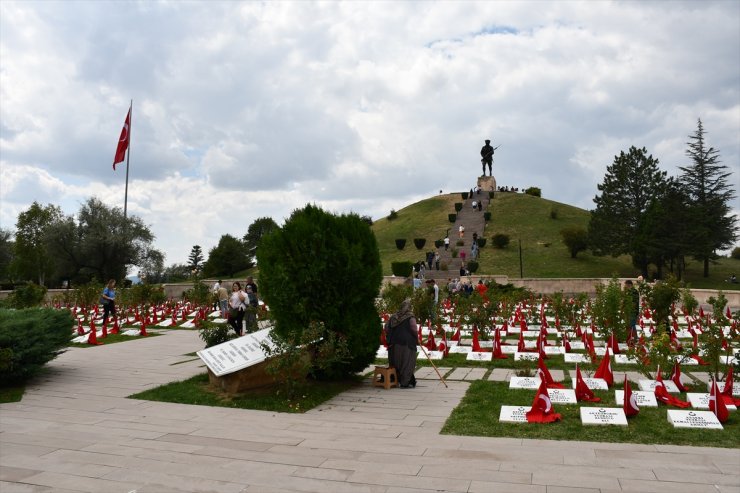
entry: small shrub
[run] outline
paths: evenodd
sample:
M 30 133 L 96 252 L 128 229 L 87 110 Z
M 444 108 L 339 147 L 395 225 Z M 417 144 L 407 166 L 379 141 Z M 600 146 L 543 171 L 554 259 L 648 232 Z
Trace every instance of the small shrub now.
M 486 221 L 490 221 L 491 217 L 492 216 L 490 211 L 485 211 L 483 215 L 484 215 L 484 220 Z
M 738 260 L 740 260 L 740 247 L 736 247 L 732 250 L 731 254 L 731 258 Z
M 468 271 L 472 274 L 476 272 L 477 271 L 479 267 L 479 263 L 476 261 L 472 261 L 472 260 L 467 263 L 467 267 Z
M 416 238 L 412 240 L 416 248 L 419 250 L 423 249 L 426 243 L 426 239 L 422 238 Z
M 435 247 L 439 249 L 440 248 L 444 245 L 444 241 L 439 239 L 437 240 L 435 240 L 434 243 Z
M 221 344 L 236 337 L 236 334 L 231 329 L 229 325 L 224 323 L 218 324 L 208 320 L 203 320 L 201 323 L 201 327 L 199 330 L 199 336 L 205 343 L 207 348 Z
M 35 374 L 47 363 L 63 352 L 65 347 L 69 344 L 72 337 L 73 318 L 68 310 L 43 309 L 39 308 L 29 308 L 17 310 L 0 310 L 0 386 L 6 386 L 22 382 Z
M 452 258 L 457 258 L 459 253 L 458 249 L 453 247 L 452 249 L 451 247 L 451 254 Z
M 413 263 L 409 261 L 400 261 L 396 262 L 391 262 L 391 268 L 392 272 L 395 276 L 402 277 L 409 277 L 413 270 Z
M 387 217 L 388 220 L 390 221 L 395 219 L 398 217 L 398 213 L 393 209 L 391 209 L 390 213 Z
M 464 240 L 460 239 L 459 238 L 456 242 L 456 245 L 459 246 L 464 246 Z
M 469 195 L 469 192 L 463 192 L 462 191 L 461 196 L 463 200 L 467 200 Z
M 558 218 L 558 211 L 556 208 L 552 208 L 550 212 L 550 218 L 554 220 Z
M 493 199 L 494 197 L 494 191 L 489 191 L 488 194 L 489 199 Z
M 16 287 L 16 289 L 12 292 L 8 298 L 8 306 L 10 307 L 19 309 L 35 307 L 40 305 L 44 300 L 47 291 L 46 287 L 31 283 L 27 285 Z
M 454 223 L 456 220 L 456 214 L 452 213 L 454 214 L 448 214 L 448 219 L 450 223 Z
M 487 239 L 485 238 L 479 238 L 478 237 L 477 242 L 479 248 L 483 248 L 486 244 L 487 243 Z
M 193 287 L 184 293 L 184 298 L 196 305 L 204 305 L 213 302 L 213 294 L 210 290 L 210 287 L 203 283 L 200 279 L 196 278 Z M 139 301 L 134 301 L 134 303 L 139 303 Z M 145 303 L 147 301 L 141 301 L 141 303 Z
M 541 189 L 538 187 L 530 187 L 525 190 L 525 194 L 531 195 L 537 197 L 541 197 Z
M 564 243 L 568 249 L 572 258 L 576 258 L 579 252 L 584 251 L 588 248 L 588 232 L 583 227 L 571 227 L 563 229 L 560 233 Z
M 460 202 L 456 202 L 454 205 L 456 212 L 460 212 L 462 210 L 463 204 Z
M 403 250 L 406 244 L 406 239 L 395 239 L 395 244 L 398 250 Z
M 509 236 L 505 234 L 500 233 L 492 236 L 492 243 L 494 247 L 500 249 L 505 248 L 509 244 L 510 240 Z

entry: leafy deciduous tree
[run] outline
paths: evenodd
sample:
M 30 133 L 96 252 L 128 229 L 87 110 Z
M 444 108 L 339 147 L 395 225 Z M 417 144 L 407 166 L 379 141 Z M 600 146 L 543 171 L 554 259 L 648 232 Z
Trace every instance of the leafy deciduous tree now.
M 217 276 L 224 275 L 232 277 L 239 271 L 249 268 L 252 264 L 249 259 L 243 242 L 232 236 L 227 234 L 221 236 L 218 245 L 209 251 L 209 256 L 204 266 L 204 274 L 208 276 Z
M 576 258 L 578 253 L 587 249 L 588 245 L 588 233 L 584 228 L 578 227 L 571 227 L 569 228 L 565 228 L 560 232 L 564 243 L 568 249 L 572 258 Z
M 276 222 L 271 217 L 262 217 L 257 219 L 248 227 L 248 232 L 243 236 L 243 241 L 246 247 L 249 258 L 253 260 L 255 256 L 256 250 L 259 245 L 262 238 L 269 233 L 278 229 L 279 228 Z
M 37 281 L 39 285 L 45 285 L 47 276 L 55 269 L 55 257 L 49 248 L 48 241 L 48 233 L 51 227 L 63 217 L 62 211 L 59 207 L 50 204 L 44 207 L 34 201 L 29 209 L 20 213 L 16 224 L 14 269 L 19 276 L 27 279 L 31 278 Z

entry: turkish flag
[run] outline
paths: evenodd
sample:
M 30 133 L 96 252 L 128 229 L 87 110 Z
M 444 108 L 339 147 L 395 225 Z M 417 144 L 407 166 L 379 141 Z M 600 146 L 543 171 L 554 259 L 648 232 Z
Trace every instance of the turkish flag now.
M 538 374 L 541 380 L 545 382 L 548 388 L 565 388 L 561 383 L 555 382 L 548 369 L 543 359 L 539 357 L 538 362 Z
M 129 146 L 130 129 L 131 117 L 131 107 L 130 107 L 121 132 L 113 163 L 113 170 L 117 169 L 116 168 L 116 164 L 124 161 L 127 150 Z
M 673 370 L 671 375 L 671 379 L 676 385 L 678 389 L 682 392 L 687 392 L 688 389 L 682 384 L 681 379 L 681 373 L 679 361 L 675 360 Z
M 729 365 L 723 388 L 721 392 L 724 399 L 725 403 L 730 403 L 740 407 L 740 399 L 735 399 L 733 395 L 733 388 L 734 382 L 733 371 L 733 367 Z
M 656 379 L 657 383 L 654 392 L 657 401 L 666 405 L 682 408 L 690 407 L 690 403 L 679 399 L 669 394 L 664 384 L 660 370 L 660 367 L 658 367 Z
M 576 369 L 576 386 L 575 390 L 577 401 L 581 401 L 600 402 L 600 398 L 594 396 L 593 392 L 588 387 L 583 379 L 580 369 L 577 364 Z
M 624 397 L 623 408 L 626 416 L 629 417 L 634 416 L 638 414 L 640 410 L 636 400 L 636 396 L 632 392 L 631 387 L 626 375 L 625 373 L 624 384 Z
M 614 332 L 612 332 L 609 338 L 607 346 L 611 349 L 613 354 L 619 354 L 620 352 L 616 336 Z
M 526 413 L 526 418 L 529 423 L 548 423 L 560 420 L 563 417 L 559 414 L 553 412 L 552 404 L 547 390 L 547 386 L 544 380 L 542 380 L 531 407 L 530 411 Z
M 493 348 L 493 353 L 492 357 L 495 359 L 507 359 L 508 357 L 502 352 L 501 343 L 500 330 L 496 327 Z
M 720 394 L 716 381 L 712 379 L 712 384 L 710 392 L 709 403 L 709 410 L 715 414 L 720 423 L 726 422 L 729 416 L 729 414 L 722 394 Z
M 571 346 L 566 332 L 564 330 L 562 333 L 562 343 L 566 353 L 570 353 L 571 351 Z
M 605 354 L 599 366 L 594 375 L 595 378 L 600 378 L 604 379 L 610 388 L 614 382 L 614 378 L 611 366 L 610 350 L 607 346 Z

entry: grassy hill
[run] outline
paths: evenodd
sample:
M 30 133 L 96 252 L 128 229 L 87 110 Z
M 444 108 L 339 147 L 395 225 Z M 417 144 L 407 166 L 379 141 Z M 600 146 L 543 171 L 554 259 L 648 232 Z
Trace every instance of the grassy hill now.
M 481 251 L 479 273 L 507 275 L 513 278 L 520 277 L 519 256 L 519 241 L 521 241 L 524 277 L 551 278 L 576 278 L 609 277 L 615 274 L 621 277 L 634 277 L 640 273 L 631 265 L 630 257 L 597 257 L 588 252 L 581 252 L 576 259 L 572 259 L 560 236 L 560 230 L 570 226 L 588 227 L 589 211 L 562 203 L 518 193 L 497 193 L 488 209 L 493 215 L 482 235 L 489 241 Z M 398 211 L 398 218 L 390 221 L 386 218 L 375 221 L 373 227 L 378 243 L 385 275 L 391 275 L 390 262 L 404 260 L 414 261 L 422 260 L 423 251 L 433 248 L 434 239 L 443 239 L 448 228 L 452 230 L 452 224 L 448 222 L 447 215 L 454 212 L 454 203 L 460 201 L 460 193 L 432 197 L 410 205 Z M 701 263 L 694 261 L 689 262 L 685 279 L 695 288 L 740 289 L 739 285 L 731 285 L 724 282 L 733 272 L 740 273 L 740 261 L 725 257 L 710 267 L 710 278 L 701 278 Z M 506 249 L 496 249 L 491 246 L 491 237 L 499 232 L 509 235 L 511 242 Z M 413 245 L 413 238 L 426 238 L 427 244 L 421 253 Z M 395 245 L 395 238 L 406 238 L 407 247 L 400 252 Z M 553 219 L 550 214 L 554 209 L 557 217 Z

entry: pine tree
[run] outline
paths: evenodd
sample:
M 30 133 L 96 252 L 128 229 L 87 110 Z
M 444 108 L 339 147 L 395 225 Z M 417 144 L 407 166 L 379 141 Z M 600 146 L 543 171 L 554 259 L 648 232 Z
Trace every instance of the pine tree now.
M 597 255 L 609 254 L 615 257 L 624 254 L 631 255 L 633 263 L 646 277 L 650 258 L 649 248 L 651 233 L 648 223 L 648 211 L 666 184 L 666 173 L 658 169 L 658 160 L 649 155 L 644 147 L 640 149 L 632 146 L 626 154 L 623 150 L 614 159 L 613 164 L 607 167 L 607 173 L 602 184 L 597 186 L 602 195 L 593 198 L 597 208 L 592 212 L 589 227 L 589 243 Z
M 188 258 L 189 266 L 191 270 L 197 270 L 200 266 L 203 260 L 203 255 L 201 247 L 198 245 L 194 245 L 191 250 L 190 254 Z
M 736 219 L 731 213 L 730 203 L 735 197 L 735 192 L 727 180 L 731 174 L 725 165 L 720 164 L 719 151 L 707 145 L 705 137 L 706 132 L 700 119 L 698 119 L 697 129 L 689 138 L 686 154 L 692 161 L 691 165 L 679 168 L 682 172 L 680 179 L 690 199 L 690 216 L 691 254 L 698 260 L 703 261 L 703 277 L 709 277 L 709 261 L 717 258 L 716 251 L 730 247 L 736 238 Z

